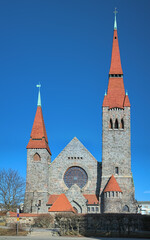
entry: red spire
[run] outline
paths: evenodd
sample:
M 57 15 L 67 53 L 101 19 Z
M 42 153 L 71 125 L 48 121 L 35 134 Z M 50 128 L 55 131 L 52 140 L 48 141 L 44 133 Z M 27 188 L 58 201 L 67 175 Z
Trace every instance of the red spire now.
M 114 176 L 112 175 L 107 184 L 104 190 L 104 192 L 113 192 L 111 191 L 116 192 L 122 192 L 122 191 Z
M 41 106 L 38 106 L 37 109 L 33 125 L 29 142 L 27 146 L 27 149 L 31 149 L 35 148 L 44 149 L 42 148 L 49 150 L 47 151 L 51 154 L 48 144 L 48 140 L 45 127 L 42 111 L 42 110 Z
M 109 74 L 109 81 L 107 93 L 104 98 L 103 105 L 103 107 L 115 108 L 115 107 L 119 108 L 130 107 L 129 97 L 126 98 L 123 79 L 123 71 L 122 71 L 120 55 L 118 39 L 117 31 L 117 27 L 116 16 L 115 17 L 114 32 L 112 49 L 112 53 L 110 69 Z
M 118 37 L 117 33 L 117 29 L 115 30 L 114 31 L 113 41 L 112 50 L 111 62 L 109 74 L 120 74 L 122 75 L 123 73 L 121 65 L 120 53 L 119 48 Z

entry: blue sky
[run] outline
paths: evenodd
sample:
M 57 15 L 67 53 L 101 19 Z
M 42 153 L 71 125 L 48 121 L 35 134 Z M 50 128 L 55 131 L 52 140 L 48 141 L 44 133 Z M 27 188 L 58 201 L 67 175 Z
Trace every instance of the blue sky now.
M 94 156 L 97 160 L 101 162 L 102 150 L 102 105 L 105 89 L 107 89 L 112 46 L 113 31 L 114 7 L 118 9 L 117 21 L 118 25 L 118 35 L 125 87 L 128 92 L 131 105 L 131 135 L 132 169 L 135 186 L 135 195 L 137 200 L 150 200 L 150 143 L 149 139 L 150 131 L 149 123 L 150 115 L 149 98 L 150 79 L 149 75 L 150 65 L 150 48 L 149 44 L 150 34 L 150 16 L 149 12 L 150 6 L 150 0 L 128 0 L 124 1 L 118 0 L 28 0 L 0 0 L 0 81 L 1 85 L 0 104 L 1 111 L 0 168 L 12 168 L 18 170 L 22 176 L 26 177 L 26 146 L 29 140 L 36 109 L 38 91 L 35 84 L 41 83 L 42 108 L 48 137 L 53 160 L 75 135 Z

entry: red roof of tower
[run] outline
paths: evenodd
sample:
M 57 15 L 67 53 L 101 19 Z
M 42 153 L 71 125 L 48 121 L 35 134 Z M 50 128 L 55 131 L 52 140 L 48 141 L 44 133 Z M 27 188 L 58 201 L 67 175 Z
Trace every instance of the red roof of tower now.
M 108 86 L 107 93 L 104 98 L 103 103 L 103 107 L 115 108 L 115 107 L 119 108 L 130 107 L 130 104 L 128 96 L 126 99 L 125 89 L 124 86 L 123 77 L 123 73 L 121 63 L 119 47 L 117 31 L 117 26 L 114 30 L 113 42 L 112 49 L 111 63 L 110 67 L 109 76 L 109 81 Z
M 48 145 L 48 140 L 46 131 L 43 117 L 42 110 L 41 106 L 38 106 L 37 109 L 33 125 L 29 142 L 27 146 L 27 149 L 31 148 L 31 149 L 35 148 L 39 149 L 37 148 L 43 149 L 43 148 L 48 150 L 48 151 L 51 155 L 51 152 Z
M 48 211 L 51 212 L 75 212 L 73 213 L 77 212 L 75 210 L 70 203 L 65 194 L 63 194 L 59 195 L 59 196 L 52 206 Z
M 118 192 L 122 192 L 122 191 L 118 183 L 113 175 L 112 175 L 107 184 L 105 187 L 104 192 L 113 192 L 111 191 Z
M 117 29 L 114 30 L 113 40 L 112 51 L 111 62 L 109 74 L 123 74 L 122 68 L 121 65 L 120 53 L 119 48 L 118 38 Z

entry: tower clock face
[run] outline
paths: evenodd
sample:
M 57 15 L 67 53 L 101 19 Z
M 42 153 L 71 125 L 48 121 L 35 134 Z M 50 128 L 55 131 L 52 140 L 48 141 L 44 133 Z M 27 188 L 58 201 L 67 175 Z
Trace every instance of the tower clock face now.
M 86 184 L 88 180 L 88 176 L 84 169 L 80 167 L 76 166 L 72 167 L 71 167 L 65 172 L 64 177 L 64 181 L 67 187 L 69 188 L 73 185 L 76 184 L 81 188 L 83 188 Z

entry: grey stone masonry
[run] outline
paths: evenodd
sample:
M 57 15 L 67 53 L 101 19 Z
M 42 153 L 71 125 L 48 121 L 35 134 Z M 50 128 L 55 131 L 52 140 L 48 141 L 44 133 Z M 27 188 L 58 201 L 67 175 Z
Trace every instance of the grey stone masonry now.
M 98 163 L 97 161 L 92 155 L 83 145 L 79 140 L 75 137 L 64 149 L 56 158 L 51 164 L 50 166 L 49 181 L 50 186 L 49 187 L 49 193 L 52 194 L 58 194 L 65 193 L 68 189 L 64 181 L 64 175 L 65 173 L 70 167 L 75 166 L 82 168 L 87 173 L 88 179 L 86 184 L 82 189 L 82 194 L 96 194 L 97 185 L 97 181 Z
M 105 199 L 103 197 L 103 191 L 110 177 L 114 175 L 123 193 L 122 198 L 122 210 L 123 212 L 124 206 L 128 206 L 130 212 L 134 212 L 136 211 L 134 195 L 134 187 L 132 175 L 131 170 L 131 156 L 130 133 L 130 107 L 124 107 L 124 109 L 115 108 L 110 110 L 108 107 L 103 107 L 103 117 L 102 124 L 103 122 L 102 145 L 102 176 L 100 192 L 102 201 L 101 203 L 102 209 L 102 213 L 105 209 L 103 208 Z M 115 128 L 116 118 L 118 122 L 118 126 Z M 122 128 L 121 122 L 123 118 L 124 125 Z M 110 126 L 110 121 L 112 121 L 112 126 Z
M 27 168 L 26 187 L 24 209 L 25 212 L 40 213 L 44 213 L 48 211 L 48 207 L 46 205 L 47 200 L 48 202 L 49 178 L 49 166 L 51 161 L 51 157 L 49 153 L 46 149 L 27 149 Z M 38 159 L 35 158 L 36 154 L 38 157 Z

